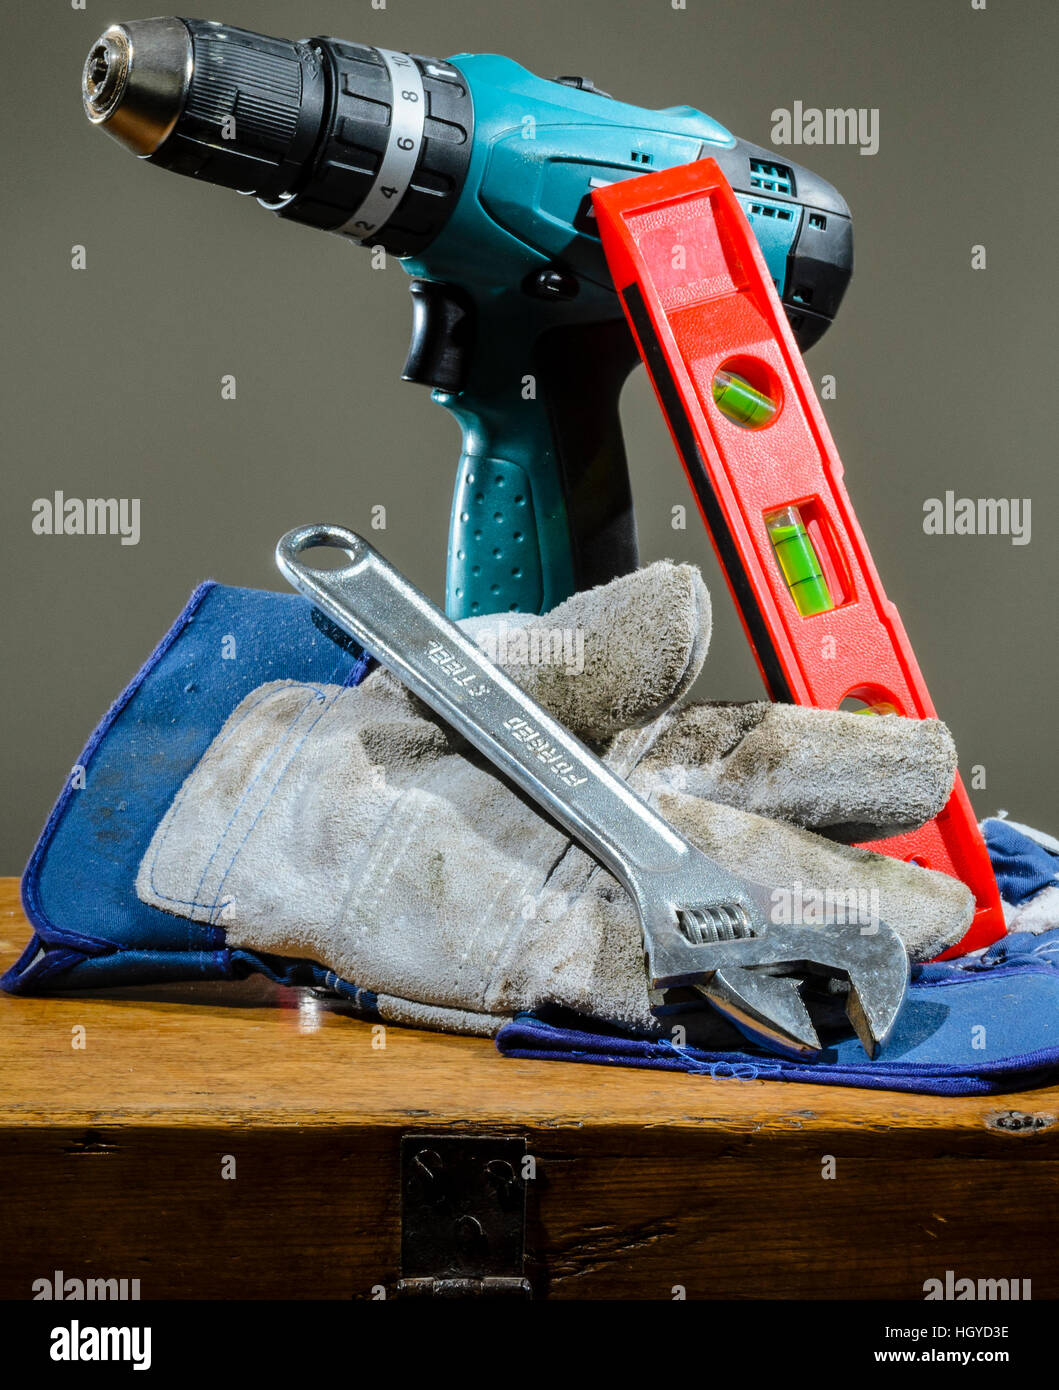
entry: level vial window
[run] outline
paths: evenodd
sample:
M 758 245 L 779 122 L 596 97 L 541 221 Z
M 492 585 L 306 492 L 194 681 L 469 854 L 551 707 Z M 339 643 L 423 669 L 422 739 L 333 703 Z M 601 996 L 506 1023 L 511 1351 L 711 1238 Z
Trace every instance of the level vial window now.
M 758 428 L 770 422 L 777 411 L 777 401 L 756 388 L 743 378 L 733 372 L 721 369 L 717 371 L 712 382 L 713 400 L 722 414 L 735 423 L 748 428 Z
M 824 575 L 815 549 L 798 507 L 792 505 L 767 515 L 765 519 L 767 529 L 780 569 L 799 614 L 804 617 L 833 610 L 836 605 Z

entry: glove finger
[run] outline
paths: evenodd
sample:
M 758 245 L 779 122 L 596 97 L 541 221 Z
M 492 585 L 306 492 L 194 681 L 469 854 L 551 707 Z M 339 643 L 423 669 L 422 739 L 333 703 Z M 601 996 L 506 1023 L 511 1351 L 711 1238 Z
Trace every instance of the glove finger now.
M 658 793 L 657 808 L 698 847 L 730 869 L 789 896 L 794 920 L 814 921 L 808 907 L 845 915 L 845 920 L 882 920 L 894 928 L 914 961 L 929 960 L 962 938 L 973 917 L 974 898 L 967 886 L 952 877 L 852 846 L 837 844 L 801 828 L 680 793 Z M 777 896 L 777 908 L 782 908 L 784 900 Z
M 956 767 L 956 749 L 947 727 L 936 719 L 913 720 L 896 715 L 873 716 L 758 701 L 751 704 L 691 704 L 678 711 L 663 726 L 642 767 L 655 776 L 670 768 L 668 781 L 695 795 L 817 830 L 835 840 L 850 842 L 899 834 L 925 823 L 940 811 L 951 793 Z
M 712 625 L 709 593 L 696 567 L 661 561 L 593 589 L 577 593 L 543 616 L 503 614 L 465 620 L 460 626 L 527 691 L 577 736 L 596 742 L 625 728 L 650 722 L 687 692 L 700 670 L 708 649 Z

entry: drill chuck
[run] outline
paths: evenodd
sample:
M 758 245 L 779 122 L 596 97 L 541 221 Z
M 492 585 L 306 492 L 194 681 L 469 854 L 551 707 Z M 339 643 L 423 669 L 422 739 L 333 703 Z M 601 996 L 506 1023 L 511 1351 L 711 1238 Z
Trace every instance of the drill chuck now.
M 84 68 L 82 91 L 87 116 L 139 156 L 181 174 L 253 194 L 278 215 L 344 234 L 403 256 L 419 252 L 438 233 L 459 197 L 470 156 L 472 117 L 471 97 L 459 71 L 447 62 L 324 38 L 292 42 L 208 21 L 158 18 L 111 26 L 92 47 Z
M 151 156 L 171 133 L 184 106 L 192 73 L 192 50 L 190 33 L 179 19 L 166 18 L 111 25 L 92 47 L 84 64 L 82 91 L 85 112 L 89 119 L 138 155 Z

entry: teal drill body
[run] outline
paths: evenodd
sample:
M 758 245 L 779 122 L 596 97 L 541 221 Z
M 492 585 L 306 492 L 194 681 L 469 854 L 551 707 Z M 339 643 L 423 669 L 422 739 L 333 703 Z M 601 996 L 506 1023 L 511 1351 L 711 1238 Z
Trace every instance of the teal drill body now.
M 572 592 L 636 564 L 635 543 L 617 401 L 626 375 L 637 361 L 595 228 L 590 199 L 591 188 L 709 156 L 747 163 L 749 176 L 738 192 L 781 296 L 788 287 L 788 264 L 806 209 L 793 198 L 792 169 L 766 150 L 745 155 L 741 143 L 711 117 L 686 105 L 646 111 L 593 91 L 539 78 L 505 56 L 460 54 L 449 60 L 465 77 L 474 105 L 474 143 L 463 191 L 445 228 L 421 255 L 402 261 L 415 278 L 461 287 L 473 304 L 465 377 L 458 391 L 435 388 L 433 398 L 455 415 L 464 436 L 451 517 L 446 594 L 451 617 L 506 611 L 545 612 Z M 814 178 L 813 189 L 831 192 L 827 213 L 849 218 L 844 204 L 836 211 L 833 191 Z
M 165 17 L 111 25 L 89 52 L 81 93 L 87 117 L 145 160 L 179 174 L 254 194 L 270 211 L 394 254 L 412 277 L 413 330 L 404 379 L 428 385 L 461 426 L 462 444 L 450 529 L 446 603 L 450 615 L 546 611 L 574 591 L 606 581 L 638 565 L 634 516 L 617 406 L 624 381 L 638 359 L 597 235 L 590 195 L 597 186 L 710 157 L 718 162 L 750 220 L 800 346 L 809 347 L 832 320 L 853 268 L 849 208 L 828 183 L 780 155 L 738 139 L 710 117 L 686 105 L 651 111 L 615 100 L 584 78 L 543 79 L 504 56 L 464 53 L 446 61 L 325 37 L 289 41 L 209 21 Z
M 553 415 L 557 390 L 570 396 L 566 407 L 597 416 L 596 459 L 578 460 L 588 469 L 580 484 L 602 504 L 615 468 L 621 483 L 626 469 L 618 425 L 617 394 L 635 358 L 630 351 L 614 364 L 612 343 L 625 339 L 622 311 L 607 272 L 591 209 L 591 187 L 697 159 L 704 151 L 734 146 L 734 138 L 712 119 L 687 107 L 649 113 L 592 92 L 541 79 L 504 56 L 462 54 L 450 60 L 467 79 L 474 105 L 474 146 L 463 192 L 450 221 L 421 257 L 403 262 L 411 275 L 465 287 L 474 304 L 474 348 L 462 391 L 435 390 L 432 397 L 454 414 L 464 435 L 450 525 L 446 594 L 450 616 L 509 610 L 545 612 L 581 585 L 569 482 Z M 611 544 L 628 547 L 628 535 L 618 535 Z M 570 351 L 559 350 L 564 335 L 570 339 Z

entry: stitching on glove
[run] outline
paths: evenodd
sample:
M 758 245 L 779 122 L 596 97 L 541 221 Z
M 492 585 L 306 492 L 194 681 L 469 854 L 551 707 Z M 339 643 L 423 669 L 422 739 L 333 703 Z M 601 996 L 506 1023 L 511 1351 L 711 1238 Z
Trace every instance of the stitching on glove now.
M 360 942 L 385 912 L 384 900 L 390 891 L 390 885 L 409 849 L 420 838 L 420 825 L 436 817 L 439 799 L 428 781 L 400 793 L 387 811 L 371 852 L 359 876 L 346 893 L 332 922 L 332 930 L 340 932 L 347 928 Z M 474 956 L 475 944 L 484 924 L 498 915 L 498 904 L 513 876 L 501 882 L 490 902 L 478 906 L 476 932 L 468 938 L 456 967 L 456 984 L 462 982 L 465 970 Z M 495 971 L 483 981 L 475 992 L 483 1015 L 493 1016 L 485 1003 Z M 430 1001 L 407 997 L 409 1002 L 425 1008 L 441 1007 Z M 444 768 L 438 768 L 434 774 L 444 783 Z M 457 1012 L 475 1012 L 464 1005 Z M 519 924 L 512 918 L 512 930 Z
M 163 901 L 206 911 L 208 921 L 213 922 L 221 891 L 233 864 L 267 806 L 286 770 L 328 706 L 328 698 L 319 687 L 302 683 L 283 687 L 284 694 L 292 688 L 305 690 L 310 697 L 294 716 L 236 806 L 205 865 L 192 899 L 180 899 L 161 890 L 155 882 L 156 867 L 180 808 L 194 781 L 206 764 L 218 760 L 225 747 L 247 718 L 267 701 L 279 696 L 280 692 L 273 689 L 264 694 L 245 709 L 240 717 L 228 730 L 225 736 L 214 743 L 186 781 L 166 817 L 166 827 L 155 848 L 148 871 L 148 879 L 152 892 Z M 322 709 L 292 752 L 271 791 L 238 845 L 211 902 L 201 901 L 201 891 L 206 875 L 251 793 L 305 712 L 316 702 L 321 702 Z
M 349 888 L 334 921 L 334 927 L 357 926 L 357 936 L 362 938 L 369 928 L 373 910 L 387 891 L 404 853 L 426 815 L 428 804 L 419 787 L 403 791 L 394 801 L 377 833 L 375 848 L 368 857 L 359 879 Z M 361 911 L 361 920 L 350 920 L 347 914 L 353 900 Z M 385 862 L 385 869 L 379 868 Z
M 334 927 L 339 930 L 347 926 L 355 929 L 358 940 L 363 938 L 385 909 L 382 900 L 409 847 L 418 838 L 420 825 L 435 813 L 438 799 L 428 784 L 414 787 L 400 794 L 389 809 L 384 822 L 377 834 L 376 844 L 357 881 L 349 889 L 334 920 Z M 483 924 L 495 913 L 506 884 L 502 882 L 492 900 L 479 909 L 476 931 L 466 942 L 457 967 L 457 983 L 461 982 Z M 476 995 L 484 1011 L 488 982 L 484 979 Z M 411 1000 L 426 1007 L 434 1007 L 430 1000 Z M 356 905 L 353 914 L 349 911 L 351 904 Z M 440 769 L 437 775 L 445 778 Z
M 520 924 L 521 920 L 517 915 L 512 917 L 507 931 L 493 958 L 492 965 L 487 975 L 483 969 L 478 996 L 479 1007 L 485 1012 L 489 1012 L 486 1002 L 491 996 L 501 961 L 506 959 L 506 947 Z M 483 912 L 478 914 L 478 924 L 471 939 L 467 942 L 458 967 L 457 976 L 458 981 L 462 981 L 467 964 L 482 929 L 482 924 L 490 914 L 498 915 L 498 906 L 509 885 L 515 885 L 513 872 L 500 882 L 492 899 Z

